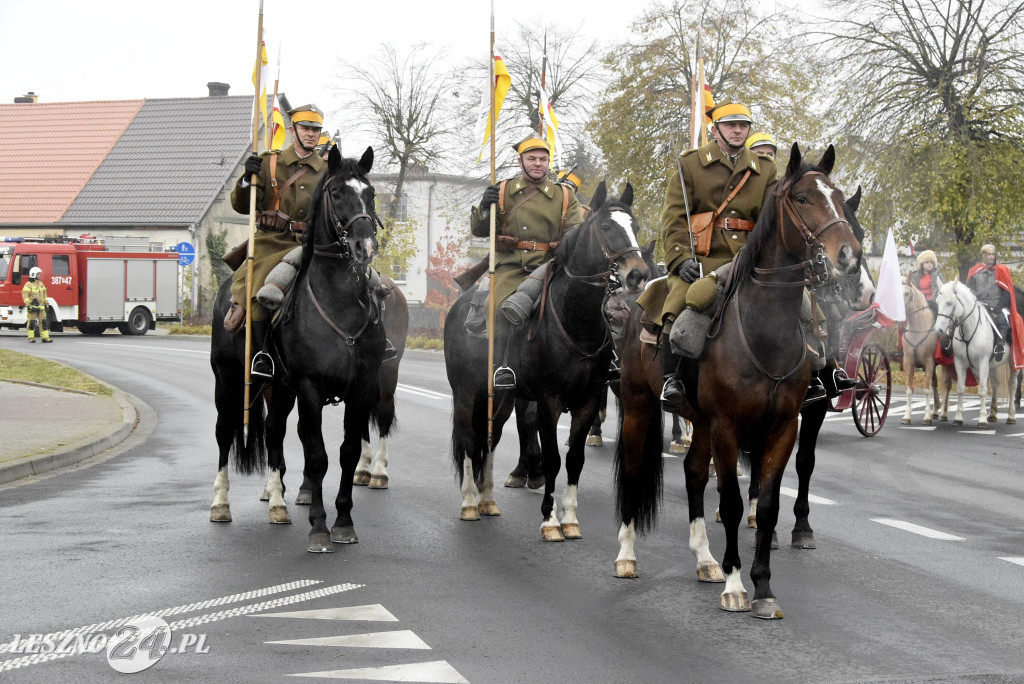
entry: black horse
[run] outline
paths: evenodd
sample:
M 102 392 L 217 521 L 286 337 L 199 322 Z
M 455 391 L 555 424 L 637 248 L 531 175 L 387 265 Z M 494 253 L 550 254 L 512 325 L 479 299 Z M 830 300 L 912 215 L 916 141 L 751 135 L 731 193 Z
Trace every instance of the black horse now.
M 555 251 L 541 303 L 534 319 L 513 333 L 507 360 L 518 376 L 517 390 L 496 392 L 491 448 L 488 452 L 487 407 L 487 343 L 466 336 L 464 326 L 471 298 L 468 291 L 454 304 L 445 321 L 445 360 L 454 403 L 452 442 L 453 461 L 459 475 L 463 497 L 461 518 L 476 521 L 480 515 L 499 515 L 493 492 L 493 454 L 516 397 L 538 402 L 537 421 L 543 456 L 544 489 L 542 535 L 548 542 L 581 537 L 576 513 L 578 481 L 583 466 L 585 436 L 597 412 L 599 392 L 604 383 L 612 353 L 611 339 L 602 311 L 607 292 L 620 284 L 629 293 L 642 289 L 649 275 L 635 238 L 639 227 L 631 211 L 633 192 L 628 184 L 620 199 L 609 199 L 603 182 L 594 193 L 592 211 L 583 224 L 567 232 Z M 572 414 L 570 445 L 566 459 L 567 479 L 561 523 L 554 507 L 554 486 L 561 465 L 556 431 L 559 415 L 568 409 Z
M 369 422 L 380 424 L 378 369 L 383 358 L 385 333 L 367 290 L 366 267 L 377 250 L 374 191 L 366 177 L 373 164 L 373 150 L 369 147 L 359 160 L 343 159 L 335 147 L 328 157 L 328 171 L 314 192 L 299 271 L 272 333 L 278 376 L 256 394 L 250 413 L 247 437 L 243 428 L 244 338 L 224 331 L 223 318 L 230 303 L 230 282 L 221 287 L 214 309 L 211 361 L 216 380 L 215 401 L 218 412 L 216 432 L 220 456 L 211 521 L 229 521 L 227 463 L 233 451 L 237 470 L 249 474 L 269 465 L 268 488 L 270 522 L 290 523 L 283 497 L 286 466 L 283 449 L 287 418 L 298 399 L 299 413 L 298 430 L 304 453 L 304 475 L 311 485 L 309 552 L 334 552 L 333 542 L 357 543 L 351 515 L 353 475 L 360 455 L 361 438 Z M 321 486 L 329 464 L 322 436 L 322 410 L 326 403 L 346 402 L 340 459 L 342 468 L 341 485 L 336 501 L 338 516 L 334 526 L 328 530 Z

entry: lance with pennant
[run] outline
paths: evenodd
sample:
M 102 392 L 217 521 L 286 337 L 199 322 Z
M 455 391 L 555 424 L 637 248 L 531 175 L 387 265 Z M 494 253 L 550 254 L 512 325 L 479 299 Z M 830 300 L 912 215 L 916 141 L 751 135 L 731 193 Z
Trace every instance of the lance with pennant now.
M 494 388 L 493 379 L 494 368 L 495 284 L 496 238 L 496 208 L 492 205 L 489 212 L 489 244 L 488 267 L 489 286 L 488 307 L 488 369 L 487 373 L 488 407 L 487 447 L 489 456 L 493 449 Z M 489 85 L 490 113 L 488 125 L 490 141 L 490 185 L 496 184 L 496 171 L 495 158 L 496 154 L 495 135 L 496 104 L 495 89 L 495 64 L 494 47 L 495 37 L 494 0 L 491 0 L 490 27 L 490 81 Z
M 254 174 L 250 180 L 250 192 L 248 238 L 246 261 L 246 302 L 244 386 L 243 429 L 246 441 L 248 438 L 251 380 L 252 324 L 252 292 L 254 273 L 254 252 L 256 217 L 258 175 Z M 260 0 L 256 47 L 255 88 L 252 143 L 252 154 L 258 154 L 261 86 L 263 10 L 263 0 Z

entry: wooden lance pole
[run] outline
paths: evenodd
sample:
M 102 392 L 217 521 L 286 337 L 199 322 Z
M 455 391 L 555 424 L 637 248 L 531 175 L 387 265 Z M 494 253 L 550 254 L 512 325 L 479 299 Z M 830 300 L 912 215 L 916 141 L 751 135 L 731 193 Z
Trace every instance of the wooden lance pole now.
M 492 205 L 489 212 L 489 246 L 488 269 L 489 285 L 488 308 L 488 363 L 487 378 L 488 400 L 488 416 L 487 439 L 488 455 L 493 449 L 494 387 L 493 381 L 494 365 L 495 317 L 495 273 L 496 251 L 496 207 Z M 489 86 L 490 112 L 488 125 L 490 140 L 490 185 L 496 184 L 495 107 L 496 103 L 495 88 L 495 69 L 494 46 L 495 39 L 494 0 L 491 0 L 490 29 L 490 82 Z
M 248 435 L 251 381 L 252 323 L 252 293 L 254 273 L 254 251 L 257 201 L 259 176 L 255 173 L 250 179 L 250 192 L 248 238 L 246 261 L 246 303 L 244 387 L 243 429 L 247 441 Z M 262 52 L 263 0 L 260 0 L 256 47 L 255 88 L 252 141 L 252 154 L 258 154 L 261 85 Z

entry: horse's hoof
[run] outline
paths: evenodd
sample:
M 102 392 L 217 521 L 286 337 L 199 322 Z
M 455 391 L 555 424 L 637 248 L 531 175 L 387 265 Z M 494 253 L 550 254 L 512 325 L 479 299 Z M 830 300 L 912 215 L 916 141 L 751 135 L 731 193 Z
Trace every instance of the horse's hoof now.
M 926 426 L 930 426 L 933 424 L 933 420 L 930 418 L 926 418 L 922 420 L 922 425 Z
M 723 610 L 731 612 L 746 612 L 751 611 L 751 605 L 748 599 L 745 591 L 739 591 L 734 593 L 722 593 L 720 600 L 720 606 Z
M 560 528 L 565 539 L 582 539 L 582 534 L 578 523 L 562 523 Z
M 296 497 L 295 502 L 296 505 L 311 505 L 312 498 L 312 494 L 310 490 L 304 490 L 300 489 Z
M 724 573 L 720 565 L 715 562 L 704 562 L 697 565 L 697 577 L 700 582 L 711 583 L 725 583 L 725 578 Z
M 331 529 L 330 540 L 336 543 L 345 544 L 355 544 L 359 542 L 353 526 L 349 525 L 350 526 L 336 526 Z
M 1016 419 L 1014 418 L 1007 418 L 1006 423 L 1008 425 L 1015 425 L 1016 423 Z
M 753 617 L 761 619 L 783 619 L 783 615 L 779 603 L 773 598 L 767 598 L 763 599 L 756 599 L 752 601 L 750 608 Z
M 371 474 L 365 470 L 361 472 L 356 472 L 353 477 L 353 485 L 358 486 L 366 486 L 370 484 L 371 480 Z
M 543 475 L 536 475 L 534 476 L 529 476 L 527 480 L 527 484 L 528 488 L 533 489 L 538 489 L 544 487 L 545 483 L 545 479 Z
M 211 522 L 232 522 L 229 504 L 218 504 L 211 506 L 210 519 Z
M 601 435 L 589 435 L 586 441 L 586 446 L 593 446 L 602 447 L 604 446 L 603 439 Z
M 903 418 L 901 422 L 904 425 L 910 425 L 911 423 L 911 419 L 907 418 Z
M 757 529 L 756 514 L 751 514 L 747 516 L 747 523 L 749 528 Z
M 309 536 L 307 551 L 311 553 L 334 553 L 335 549 L 331 539 L 331 535 L 327 533 L 311 533 Z
M 815 549 L 816 545 L 814 539 L 812 531 L 798 531 L 794 530 L 792 535 L 791 548 L 802 549 Z
M 938 419 L 942 422 L 946 422 L 948 421 L 948 417 L 946 416 L 942 416 Z
M 480 512 L 478 506 L 463 506 L 460 515 L 460 519 L 466 521 L 476 521 L 480 520 Z
M 669 446 L 669 453 L 685 453 L 688 447 L 688 445 L 678 441 L 672 441 Z
M 485 501 L 480 504 L 478 509 L 480 515 L 487 516 L 500 516 L 501 514 L 498 505 L 493 501 Z
M 615 565 L 615 577 L 622 578 L 634 579 L 639 577 L 638 568 L 636 560 L 616 560 Z
M 542 539 L 546 542 L 560 542 L 564 541 L 564 537 L 560 528 L 556 526 L 542 526 Z
M 271 506 L 269 509 L 269 522 L 272 524 L 291 524 L 291 520 L 286 507 L 287 506 Z
M 527 478 L 514 473 L 509 475 L 504 484 L 505 487 L 514 488 L 524 488 L 527 482 Z
M 265 488 L 259 498 L 260 501 L 269 501 L 270 497 L 269 491 Z
M 953 422 L 954 426 L 958 427 L 962 427 L 964 423 L 963 424 L 963 420 L 954 420 Z
M 389 485 L 389 479 L 387 475 L 380 475 L 378 476 L 374 476 L 370 479 L 369 484 L 369 489 L 388 489 Z
M 770 547 L 773 551 L 779 549 L 779 544 L 777 534 L 775 531 L 773 531 L 771 544 Z
M 720 512 L 720 510 L 716 509 L 715 517 L 715 521 L 718 523 L 722 523 Z

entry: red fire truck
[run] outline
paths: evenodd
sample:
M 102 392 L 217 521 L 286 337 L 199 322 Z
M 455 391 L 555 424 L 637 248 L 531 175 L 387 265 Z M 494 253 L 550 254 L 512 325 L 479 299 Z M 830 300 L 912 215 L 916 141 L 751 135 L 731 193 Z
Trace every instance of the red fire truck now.
M 158 320 L 179 320 L 178 269 L 178 254 L 173 252 L 112 251 L 99 240 L 84 236 L 80 238 L 4 238 L 0 245 L 0 327 L 20 328 L 25 326 L 27 317 L 21 291 L 31 268 L 38 266 L 42 271 L 42 280 L 47 289 L 49 326 L 54 331 L 62 331 L 66 325 L 76 326 L 82 334 L 97 335 L 114 326 L 124 335 L 144 335 Z

